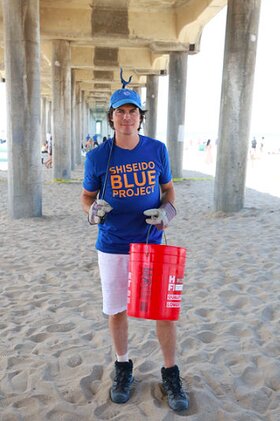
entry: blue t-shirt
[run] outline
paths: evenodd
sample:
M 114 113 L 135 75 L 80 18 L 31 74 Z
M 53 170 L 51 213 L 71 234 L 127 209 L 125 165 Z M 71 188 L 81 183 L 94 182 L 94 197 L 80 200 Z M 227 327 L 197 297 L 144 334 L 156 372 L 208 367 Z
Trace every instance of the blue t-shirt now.
M 105 253 L 128 254 L 130 243 L 145 243 L 150 225 L 145 222 L 146 216 L 142 213 L 148 209 L 160 207 L 160 185 L 171 181 L 171 172 L 169 158 L 166 146 L 160 141 L 140 135 L 140 140 L 136 147 L 132 150 L 123 149 L 114 144 L 112 138 L 86 154 L 83 188 L 91 192 L 100 191 L 99 196 L 109 203 L 113 209 L 107 216 L 104 223 L 98 225 L 99 232 L 95 248 Z M 152 226 L 149 236 L 149 243 L 160 244 L 163 232 Z M 111 148 L 112 148 L 105 191 L 102 196 Z

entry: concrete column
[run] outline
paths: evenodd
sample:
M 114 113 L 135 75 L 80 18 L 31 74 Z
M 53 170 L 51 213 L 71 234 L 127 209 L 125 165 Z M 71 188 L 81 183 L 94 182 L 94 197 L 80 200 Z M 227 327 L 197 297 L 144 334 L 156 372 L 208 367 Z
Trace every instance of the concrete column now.
M 76 109 L 76 89 L 75 72 L 73 68 L 71 71 L 71 169 L 74 170 L 75 166 L 76 159 L 75 155 L 76 151 L 75 145 L 76 133 L 76 121 L 75 117 Z
M 85 99 L 84 106 L 84 112 L 85 126 L 85 130 L 86 136 L 89 132 L 89 108 L 87 103 Z
M 187 65 L 188 52 L 171 52 L 169 60 L 169 81 L 168 104 L 167 140 L 167 143 L 170 157 L 172 172 L 174 178 L 181 178 L 183 170 L 183 155 L 185 123 L 185 111 L 186 89 Z
M 76 82 L 75 88 L 76 86 L 76 92 L 75 99 L 76 97 L 75 112 L 75 124 L 76 128 L 75 129 L 75 134 L 76 138 L 75 139 L 75 154 L 76 164 L 79 165 L 81 164 L 81 143 L 82 139 L 81 128 L 81 95 L 80 84 Z
M 102 136 L 101 143 L 103 140 L 104 135 L 106 138 L 108 134 L 108 129 L 107 114 L 105 113 L 103 114 L 102 123 Z
M 146 94 L 146 106 L 147 112 L 145 120 L 145 134 L 152 138 L 156 138 L 157 122 L 157 117 L 158 95 L 158 87 L 159 77 L 156 75 L 147 75 Z
M 53 46 L 52 69 L 52 86 L 53 108 L 53 178 L 58 178 L 67 179 L 71 178 L 71 91 L 70 52 L 70 45 L 69 41 L 61 40 L 53 40 Z
M 87 123 L 88 131 L 91 135 L 91 114 L 90 109 L 88 103 L 86 108 L 87 116 Z
M 46 131 L 51 134 L 53 132 L 52 127 L 52 102 L 50 101 L 48 101 L 47 108 L 47 123 L 46 121 L 47 126 Z
M 40 143 L 41 139 L 40 124 L 40 43 L 39 18 L 39 0 L 27 0 L 23 2 L 16 0 L 3 0 L 4 41 L 7 96 L 7 114 L 8 118 L 7 125 L 8 151 L 8 204 L 10 216 L 15 219 L 42 216 L 42 172 L 40 154 Z
M 216 171 L 214 194 L 214 207 L 216 211 L 231 212 L 239 211 L 243 208 L 245 188 L 247 161 L 250 127 L 254 77 L 260 8 L 261 0 L 229 0 L 228 3 L 224 59 L 220 114 Z
M 46 127 L 47 125 L 47 101 L 46 97 L 42 97 L 41 102 L 41 144 L 43 144 L 45 143 L 47 139 L 46 135 L 47 131 Z
M 85 140 L 87 135 L 86 131 L 85 116 L 85 91 L 81 91 L 81 126 L 81 130 L 82 140 L 85 145 Z
M 94 132 L 94 119 L 93 112 L 89 107 L 88 109 L 88 129 L 90 134 L 92 135 Z

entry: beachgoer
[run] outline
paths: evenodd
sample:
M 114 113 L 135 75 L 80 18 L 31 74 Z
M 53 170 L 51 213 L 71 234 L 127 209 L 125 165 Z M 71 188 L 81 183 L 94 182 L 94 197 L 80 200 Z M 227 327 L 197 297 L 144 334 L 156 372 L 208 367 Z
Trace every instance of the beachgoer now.
M 252 149 L 256 149 L 257 145 L 257 142 L 255 137 L 253 137 L 251 144 Z
M 44 144 L 41 147 L 41 163 L 44 164 L 44 162 L 45 158 L 48 153 L 48 141 L 46 140 Z
M 143 109 L 139 95 L 135 91 L 127 89 L 124 84 L 122 89 L 115 91 L 111 97 L 108 118 L 109 125 L 114 131 L 114 136 L 87 154 L 85 162 L 85 169 L 81 202 L 90 224 L 98 224 L 98 235 L 96 244 L 103 297 L 103 312 L 108 315 L 110 332 L 116 355 L 114 380 L 110 392 L 111 400 L 116 403 L 125 403 L 129 398 L 133 380 L 133 364 L 128 355 L 128 331 L 127 302 L 129 247 L 130 243 L 145 243 L 150 226 L 149 243 L 161 244 L 163 230 L 177 213 L 173 205 L 175 196 L 167 150 L 165 144 L 159 141 L 138 134 L 146 111 Z M 186 410 L 189 405 L 189 398 L 183 389 L 178 367 L 176 363 L 176 327 L 174 321 L 156 320 L 156 328 L 165 366 L 161 368 L 163 390 L 167 394 L 169 406 L 176 411 Z
M 85 148 L 86 152 L 87 152 L 93 149 L 94 145 L 93 144 L 93 139 L 89 136 L 91 135 L 87 135 L 86 139 Z
M 251 154 L 251 160 L 252 160 L 256 159 L 257 153 L 257 141 L 255 137 L 254 136 L 251 142 L 251 151 L 250 156 Z
M 205 147 L 205 163 L 208 164 L 212 164 L 213 160 L 212 150 L 211 139 L 208 139 Z
M 94 135 L 93 138 L 94 147 L 99 146 L 98 139 L 98 135 Z
M 50 136 L 48 143 L 48 158 L 44 163 L 44 164 L 47 168 L 51 168 L 52 166 L 52 136 Z

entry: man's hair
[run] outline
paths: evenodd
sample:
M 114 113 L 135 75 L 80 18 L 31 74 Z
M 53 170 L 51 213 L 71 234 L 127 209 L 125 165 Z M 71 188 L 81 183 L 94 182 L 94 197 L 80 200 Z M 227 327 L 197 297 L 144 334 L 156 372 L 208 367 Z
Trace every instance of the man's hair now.
M 112 115 L 115 110 L 113 107 L 110 107 L 110 108 L 107 114 L 107 118 L 109 126 L 114 130 L 114 126 L 112 120 Z M 140 131 L 142 123 L 145 117 L 147 110 L 142 110 L 138 108 L 140 113 L 140 124 L 138 128 L 138 131 Z

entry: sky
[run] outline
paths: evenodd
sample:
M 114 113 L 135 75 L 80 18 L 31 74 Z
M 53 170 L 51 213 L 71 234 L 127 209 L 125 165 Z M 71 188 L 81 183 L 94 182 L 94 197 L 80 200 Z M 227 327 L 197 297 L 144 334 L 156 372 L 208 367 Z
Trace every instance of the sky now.
M 226 6 L 205 27 L 203 31 L 199 53 L 188 57 L 187 81 L 185 135 L 187 139 L 200 139 L 204 140 L 210 138 L 216 139 L 218 134 L 220 100 L 223 63 L 225 30 L 226 26 Z M 280 27 L 279 23 L 280 9 L 280 0 L 262 0 L 261 7 L 255 76 L 251 125 L 251 136 L 270 138 L 280 142 L 280 125 L 279 110 L 280 88 L 280 59 L 278 42 L 280 38 Z M 167 106 L 166 102 L 168 85 L 168 77 L 159 77 L 159 97 L 157 137 L 161 140 L 166 140 Z M 3 87 L 0 82 L 0 138 L 5 130 L 5 101 Z
M 186 99 L 186 110 L 185 131 L 187 139 L 206 140 L 210 138 L 216 139 L 218 133 L 220 101 L 223 63 L 227 8 L 225 6 L 205 27 L 203 31 L 199 54 L 190 55 L 188 59 Z M 264 137 L 280 141 L 280 125 L 279 110 L 280 88 L 280 56 L 278 52 L 279 48 L 280 30 L 279 20 L 280 12 L 280 0 L 262 0 L 259 27 L 254 87 L 250 137 L 256 136 L 258 138 Z M 168 77 L 160 78 L 159 108 L 158 129 L 158 137 L 165 139 L 167 117 L 165 104 L 168 84 Z

